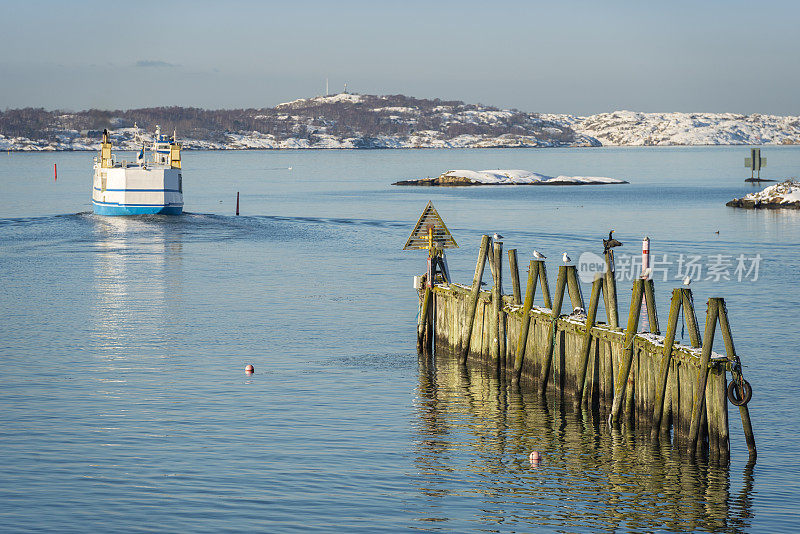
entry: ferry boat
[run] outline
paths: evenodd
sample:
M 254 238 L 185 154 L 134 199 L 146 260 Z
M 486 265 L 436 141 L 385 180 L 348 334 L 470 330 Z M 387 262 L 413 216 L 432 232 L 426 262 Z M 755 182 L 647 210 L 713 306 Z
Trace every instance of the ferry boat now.
M 177 142 L 175 134 L 171 136 L 163 135 L 157 125 L 151 148 L 151 159 L 147 159 L 146 142 L 137 136 L 137 140 L 143 143 L 135 162 L 119 161 L 113 152 L 107 129 L 103 131 L 100 156 L 94 158 L 94 173 L 92 199 L 94 213 L 101 215 L 131 215 L 152 214 L 181 215 L 183 208 L 181 158 L 181 144 Z

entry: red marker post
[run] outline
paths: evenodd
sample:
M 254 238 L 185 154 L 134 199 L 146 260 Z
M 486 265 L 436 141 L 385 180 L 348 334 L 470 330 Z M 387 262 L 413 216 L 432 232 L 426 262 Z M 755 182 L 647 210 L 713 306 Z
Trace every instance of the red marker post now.
M 58 164 L 54 163 L 54 181 L 57 181 L 57 165 Z
M 240 195 L 238 191 L 237 192 L 236 210 L 236 214 L 238 217 L 240 213 L 239 206 L 239 197 Z
M 642 244 L 642 257 L 641 278 L 647 280 L 651 278 L 650 263 L 650 237 L 644 237 Z M 640 332 L 650 331 L 649 315 L 647 311 L 645 299 L 642 299 L 641 308 L 641 312 L 642 322 Z

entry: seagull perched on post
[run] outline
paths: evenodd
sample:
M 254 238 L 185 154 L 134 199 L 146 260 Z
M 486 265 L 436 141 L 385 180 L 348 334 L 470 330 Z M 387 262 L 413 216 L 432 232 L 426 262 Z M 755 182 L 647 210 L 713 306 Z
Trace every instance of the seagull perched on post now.
M 503 236 L 498 233 L 494 233 L 493 235 L 493 239 L 496 241 L 502 240 L 504 236 Z
M 604 250 L 604 254 L 607 254 L 611 249 L 615 247 L 622 246 L 623 244 L 612 236 L 615 230 L 611 229 L 609 233 L 608 239 L 603 239 Z
M 683 281 L 683 284 L 687 287 L 689 286 L 692 280 L 690 276 L 686 276 Z
M 566 252 L 563 252 L 562 259 L 565 264 L 569 264 L 571 262 L 571 258 L 568 256 Z
M 535 259 L 539 259 L 540 260 L 546 259 L 546 256 L 541 253 L 537 250 L 534 250 L 532 254 Z

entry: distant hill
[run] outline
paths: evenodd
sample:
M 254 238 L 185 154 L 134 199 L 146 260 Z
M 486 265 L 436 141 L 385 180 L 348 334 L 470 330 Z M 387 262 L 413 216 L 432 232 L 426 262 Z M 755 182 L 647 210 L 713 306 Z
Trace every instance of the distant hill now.
M 457 101 L 421 99 L 400 95 L 377 96 L 343 93 L 292 101 L 271 108 L 251 109 L 207 110 L 196 108 L 166 107 L 108 111 L 90 110 L 77 112 L 49 111 L 38 108 L 12 109 L 0 112 L 0 150 L 97 150 L 102 129 L 108 128 L 117 147 L 135 150 L 134 125 L 151 133 L 158 124 L 165 131 L 176 130 L 185 147 L 195 149 L 348 148 L 445 148 L 546 147 L 619 145 L 669 145 L 800 143 L 800 118 L 761 115 L 613 112 L 586 117 L 531 113 Z

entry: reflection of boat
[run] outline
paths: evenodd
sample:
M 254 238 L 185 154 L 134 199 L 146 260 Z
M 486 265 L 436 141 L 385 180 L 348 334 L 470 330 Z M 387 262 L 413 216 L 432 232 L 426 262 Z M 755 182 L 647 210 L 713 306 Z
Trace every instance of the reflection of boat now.
M 92 202 L 95 213 L 102 215 L 120 215 L 157 214 L 178 215 L 182 213 L 183 206 L 180 144 L 176 142 L 175 135 L 170 137 L 161 134 L 160 127 L 157 127 L 151 150 L 152 158 L 147 162 L 144 142 L 135 162 L 117 161 L 116 156 L 112 154 L 108 131 L 103 132 L 100 159 L 95 158 Z

